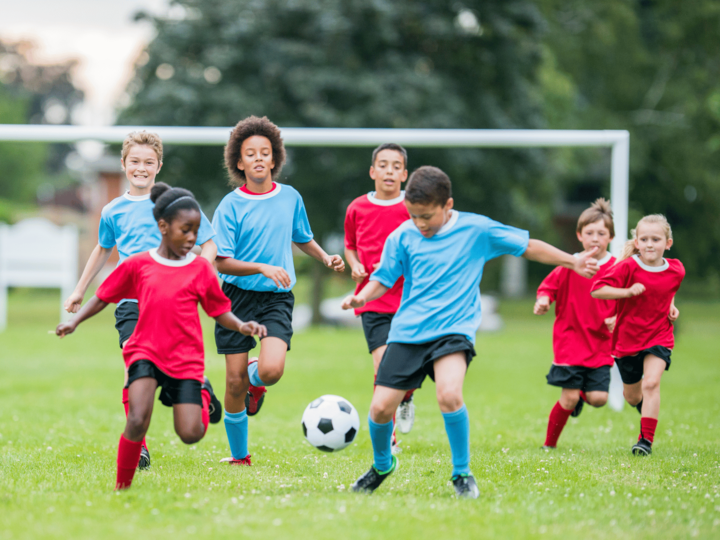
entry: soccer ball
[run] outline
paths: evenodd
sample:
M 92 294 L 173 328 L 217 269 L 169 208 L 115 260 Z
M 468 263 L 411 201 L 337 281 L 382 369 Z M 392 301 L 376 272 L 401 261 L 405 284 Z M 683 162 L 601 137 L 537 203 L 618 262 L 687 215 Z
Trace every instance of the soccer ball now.
M 330 395 L 324 395 L 311 402 L 304 411 L 302 419 L 302 427 L 305 437 L 309 443 L 318 449 L 327 452 L 339 451 L 352 443 L 359 429 L 359 417 L 357 411 L 350 402 L 340 396 Z

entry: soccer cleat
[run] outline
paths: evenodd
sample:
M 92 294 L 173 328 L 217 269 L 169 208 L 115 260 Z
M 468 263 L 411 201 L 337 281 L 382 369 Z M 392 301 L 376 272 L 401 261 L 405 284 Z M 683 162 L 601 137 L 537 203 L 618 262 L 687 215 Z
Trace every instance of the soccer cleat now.
M 479 489 L 474 478 L 471 474 L 460 474 L 452 477 L 452 482 L 455 489 L 456 495 L 458 498 L 477 499 L 480 494 Z
M 652 454 L 652 443 L 644 438 L 640 438 L 636 444 L 632 448 L 632 453 L 637 456 L 646 456 Z
M 573 417 L 577 417 L 581 414 L 585 401 L 580 397 L 573 411 L 570 416 Z
M 413 427 L 415 416 L 415 407 L 412 394 L 407 401 L 403 401 L 399 406 L 396 414 L 397 426 L 401 433 L 409 433 Z
M 246 411 L 248 416 L 254 416 L 259 412 L 264 402 L 264 396 L 267 391 L 266 386 L 255 386 L 250 384 L 245 400 Z M 248 365 L 258 362 L 258 358 L 251 358 Z
M 251 456 L 249 453 L 245 458 L 239 459 L 239 460 L 232 457 L 224 458 L 220 460 L 220 463 L 227 463 L 231 465 L 239 465 L 250 466 L 252 465 L 251 460 Z
M 545 445 L 541 447 L 541 450 L 548 452 L 556 450 L 556 447 L 554 446 Z
M 371 493 L 380 486 L 383 481 L 394 472 L 398 469 L 399 463 L 397 457 L 393 456 L 391 468 L 385 472 L 381 472 L 376 469 L 374 465 L 351 486 L 351 490 L 354 492 L 358 492 Z
M 140 460 L 139 458 L 138 469 L 143 470 L 149 470 L 151 463 L 150 454 L 148 450 L 143 446 L 141 449 Z
M 222 418 L 223 413 L 223 409 L 221 404 L 214 393 L 212 386 L 208 378 L 206 376 L 203 383 L 202 388 L 207 390 L 210 396 L 211 400 L 209 406 L 209 417 L 210 423 L 215 424 L 219 422 Z

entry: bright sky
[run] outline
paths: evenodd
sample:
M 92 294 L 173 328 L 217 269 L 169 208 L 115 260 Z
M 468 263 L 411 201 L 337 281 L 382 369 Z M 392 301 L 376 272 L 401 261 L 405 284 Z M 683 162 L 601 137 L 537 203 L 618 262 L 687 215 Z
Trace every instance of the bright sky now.
M 153 31 L 149 24 L 132 22 L 133 14 L 140 10 L 156 13 L 166 13 L 169 0 L 123 0 L 119 1 L 99 0 L 25 0 L 13 2 L 3 2 L 0 18 L 0 41 L 30 40 L 37 44 L 32 60 L 37 63 L 50 63 L 75 58 L 80 62 L 74 77 L 75 84 L 86 92 L 86 105 L 74 118 L 76 123 L 95 125 L 112 124 L 114 117 L 114 110 L 132 73 L 132 65 L 144 47 L 153 38 Z

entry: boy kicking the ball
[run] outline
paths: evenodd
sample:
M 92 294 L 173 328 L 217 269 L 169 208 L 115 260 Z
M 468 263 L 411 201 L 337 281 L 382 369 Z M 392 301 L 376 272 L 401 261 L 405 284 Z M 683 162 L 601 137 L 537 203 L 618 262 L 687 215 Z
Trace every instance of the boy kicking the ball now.
M 410 217 L 404 202 L 404 192 L 400 189 L 407 178 L 407 152 L 402 146 L 387 142 L 373 150 L 370 175 L 375 185 L 375 190 L 353 200 L 347 209 L 344 226 L 345 232 L 345 256 L 352 273 L 352 279 L 358 284 L 355 293 L 359 293 L 369 282 L 370 274 L 379 264 L 383 247 L 388 236 Z M 400 304 L 404 281 L 400 278 L 390 290 L 380 298 L 368 303 L 361 308 L 355 309 L 355 315 L 360 316 L 369 351 L 372 356 L 375 376 L 386 347 L 391 322 Z M 413 389 L 408 391 L 398 409 L 396 417 L 398 427 L 402 433 L 408 433 L 412 428 L 414 421 Z
M 358 308 L 380 297 L 391 288 L 402 275 L 405 279 L 401 304 L 392 322 L 386 350 L 379 367 L 368 421 L 374 456 L 373 466 L 351 486 L 355 492 L 372 492 L 398 468 L 398 458 L 391 453 L 392 416 L 408 390 L 420 387 L 426 375 L 435 381 L 438 403 L 443 416 L 452 454 L 452 481 L 458 498 L 478 498 L 479 490 L 470 469 L 469 418 L 463 399 L 462 388 L 468 366 L 475 354 L 474 341 L 481 317 L 479 284 L 485 262 L 507 253 L 547 264 L 567 267 L 586 277 L 591 277 L 597 271 L 597 262 L 593 257 L 595 249 L 576 258 L 539 240 L 531 240 L 527 231 L 504 225 L 481 215 L 454 210 L 450 178 L 438 168 L 423 166 L 411 175 L 405 195 L 405 203 L 412 219 L 402 225 L 388 237 L 378 269 L 371 275 L 369 284 L 358 294 L 347 297 L 342 304 L 344 309 Z

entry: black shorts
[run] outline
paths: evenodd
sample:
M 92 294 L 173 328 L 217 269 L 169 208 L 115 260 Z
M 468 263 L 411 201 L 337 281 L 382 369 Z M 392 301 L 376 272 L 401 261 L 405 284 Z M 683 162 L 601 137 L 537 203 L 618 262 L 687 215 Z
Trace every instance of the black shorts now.
M 378 368 L 376 385 L 402 390 L 420 388 L 427 375 L 434 381 L 434 362 L 444 356 L 459 352 L 465 352 L 468 366 L 476 354 L 472 343 L 464 335 L 448 335 L 426 343 L 419 344 L 389 343 Z
M 292 324 L 292 313 L 294 305 L 294 296 L 292 292 L 286 292 L 250 291 L 239 288 L 229 283 L 223 283 L 222 290 L 231 301 L 233 314 L 245 322 L 253 320 L 267 327 L 267 337 L 275 337 L 283 340 L 287 345 L 289 351 L 293 333 Z M 231 354 L 244 353 L 253 349 L 258 342 L 251 336 L 246 336 L 234 331 L 228 330 L 216 322 L 215 329 L 215 337 L 218 354 Z
M 361 314 L 362 325 L 370 354 L 376 349 L 387 344 L 387 341 L 391 324 L 394 314 L 390 313 L 365 312 Z
M 118 332 L 120 348 L 122 349 L 124 344 L 130 337 L 134 331 L 139 317 L 139 310 L 138 303 L 134 301 L 127 301 L 120 304 L 116 307 L 115 314 L 116 321 L 115 326 Z
M 669 370 L 671 362 L 671 356 L 672 350 L 663 346 L 653 346 L 636 353 L 635 355 L 617 358 L 616 361 L 623 383 L 628 385 L 637 383 L 643 378 L 644 366 L 644 358 L 650 354 L 658 357 L 666 362 L 666 366 L 665 370 Z
M 150 360 L 140 360 L 130 365 L 128 369 L 128 379 L 125 388 L 128 388 L 135 380 L 146 377 L 153 378 L 157 381 L 161 391 L 158 399 L 166 406 L 171 407 L 175 404 L 191 403 L 203 406 L 201 392 L 202 386 L 199 381 L 192 379 L 179 379 L 173 378 L 167 375 L 158 368 Z
M 591 368 L 580 366 L 566 366 L 553 364 L 549 372 L 546 377 L 548 384 L 559 387 L 569 389 L 578 389 L 587 392 L 597 391 L 608 392 L 610 381 L 610 370 L 611 366 L 603 366 L 596 368 Z

